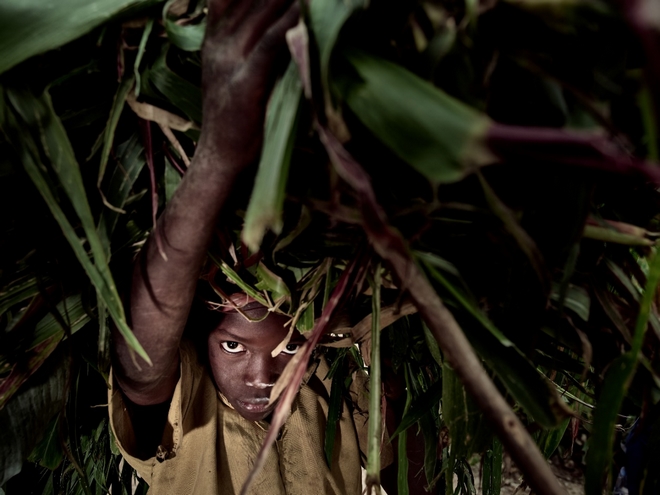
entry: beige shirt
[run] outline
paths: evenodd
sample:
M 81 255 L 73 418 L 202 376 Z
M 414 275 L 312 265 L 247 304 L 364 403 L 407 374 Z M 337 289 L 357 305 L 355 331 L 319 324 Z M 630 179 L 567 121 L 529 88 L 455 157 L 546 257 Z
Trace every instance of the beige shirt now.
M 110 422 L 120 451 L 126 460 L 150 486 L 150 495 L 178 495 L 239 494 L 255 460 L 269 425 L 244 419 L 236 411 L 225 405 L 205 367 L 198 362 L 192 344 L 183 344 L 181 348 L 181 373 L 172 398 L 165 430 L 157 456 L 147 459 L 136 458 L 135 436 L 121 391 L 114 383 L 109 393 Z M 265 466 L 250 488 L 249 494 L 288 495 L 307 494 L 361 494 L 361 455 L 358 437 L 366 441 L 367 416 L 350 412 L 344 403 L 336 433 L 331 468 L 327 465 L 324 453 L 324 439 L 331 381 L 323 379 L 329 370 L 325 360 L 321 360 L 316 370 L 312 369 L 293 404 L 291 413 L 269 454 Z M 364 403 L 367 397 L 359 397 L 358 403 Z

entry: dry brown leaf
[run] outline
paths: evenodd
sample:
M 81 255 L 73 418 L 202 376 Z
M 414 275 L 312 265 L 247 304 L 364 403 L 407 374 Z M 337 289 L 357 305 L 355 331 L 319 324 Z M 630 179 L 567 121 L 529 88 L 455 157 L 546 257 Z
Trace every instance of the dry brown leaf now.
M 191 129 L 197 129 L 197 126 L 192 122 L 172 113 L 150 104 L 138 102 L 131 91 L 126 100 L 130 107 L 139 117 L 149 121 L 155 122 L 161 126 L 182 132 L 185 132 Z
M 164 134 L 176 150 L 183 161 L 186 167 L 190 167 L 190 160 L 184 150 L 182 146 L 170 128 L 164 125 L 159 123 L 158 125 Z
M 400 307 L 398 304 L 386 306 L 381 309 L 380 330 L 390 325 L 402 317 L 416 313 L 417 309 L 411 301 L 405 301 Z M 370 337 L 372 322 L 372 314 L 369 314 L 350 330 L 352 339 L 354 343 L 360 343 Z
M 270 394 L 269 405 L 273 403 L 278 399 L 282 392 L 289 384 L 298 364 L 305 354 L 303 347 L 309 345 L 309 343 L 305 343 L 287 364 L 274 386 Z

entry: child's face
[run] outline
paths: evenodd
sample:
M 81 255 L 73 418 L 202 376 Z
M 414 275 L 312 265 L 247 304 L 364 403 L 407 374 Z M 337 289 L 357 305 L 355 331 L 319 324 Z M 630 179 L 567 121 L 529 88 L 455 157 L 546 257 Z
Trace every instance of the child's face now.
M 286 365 L 304 341 L 303 337 L 295 330 L 287 349 L 273 358 L 270 354 L 286 336 L 288 329 L 283 327 L 288 318 L 271 313 L 264 321 L 251 323 L 238 313 L 228 313 L 217 327 L 209 334 L 208 341 L 209 362 L 217 386 L 240 415 L 251 421 L 263 420 L 271 414 L 276 404 L 268 406 L 268 402 L 272 388 Z M 254 318 L 264 313 L 252 311 L 246 313 Z

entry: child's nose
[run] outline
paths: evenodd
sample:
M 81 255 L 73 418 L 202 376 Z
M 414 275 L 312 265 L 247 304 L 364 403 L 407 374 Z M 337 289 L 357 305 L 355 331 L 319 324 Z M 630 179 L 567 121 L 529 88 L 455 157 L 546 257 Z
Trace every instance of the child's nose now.
M 277 379 L 277 375 L 272 357 L 270 355 L 266 356 L 254 356 L 248 364 L 245 380 L 246 386 L 258 389 L 269 389 L 273 387 L 275 382 Z
M 247 381 L 246 384 L 247 386 L 259 389 L 263 389 L 272 388 L 274 385 L 274 383 L 270 383 L 262 381 L 259 381 L 258 379 L 254 381 Z

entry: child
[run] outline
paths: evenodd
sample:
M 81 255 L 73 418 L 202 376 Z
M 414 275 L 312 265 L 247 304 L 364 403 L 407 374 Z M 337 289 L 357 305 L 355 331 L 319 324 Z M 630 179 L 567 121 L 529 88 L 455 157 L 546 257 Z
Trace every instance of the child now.
M 270 353 L 286 336 L 285 317 L 273 314 L 253 324 L 237 313 L 227 312 L 213 328 L 197 330 L 208 331 L 208 369 L 190 345 L 181 342 L 201 268 L 219 214 L 239 173 L 257 160 L 260 152 L 266 103 L 278 68 L 286 61 L 285 32 L 299 21 L 297 0 L 209 0 L 208 5 L 208 25 L 202 53 L 203 124 L 200 139 L 192 164 L 135 263 L 128 309 L 132 329 L 153 362 L 153 367 L 131 354 L 125 341 L 116 331 L 113 335 L 113 388 L 110 392 L 110 419 L 122 454 L 146 481 L 154 494 L 232 494 L 240 491 L 262 443 L 273 406 L 267 403 L 274 383 L 303 340 L 297 333 L 283 352 L 273 358 Z M 250 493 L 271 494 L 356 494 L 361 492 L 360 455 L 355 421 L 344 406 L 335 439 L 334 458 L 328 468 L 323 451 L 330 383 L 324 380 L 328 366 L 320 360 L 312 364 L 283 429 Z M 254 319 L 264 316 L 266 309 L 250 302 L 242 309 Z M 162 255 L 155 239 L 160 236 Z M 366 429 L 364 417 L 358 427 Z

